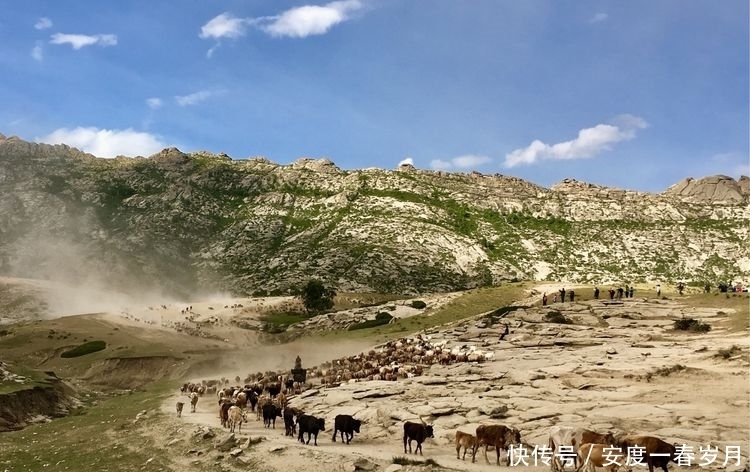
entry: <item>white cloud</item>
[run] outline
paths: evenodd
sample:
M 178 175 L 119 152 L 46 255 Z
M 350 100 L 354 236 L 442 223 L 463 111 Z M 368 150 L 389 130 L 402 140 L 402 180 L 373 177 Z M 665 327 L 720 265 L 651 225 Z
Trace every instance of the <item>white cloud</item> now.
M 69 44 L 76 50 L 83 48 L 83 47 L 97 44 L 101 46 L 112 46 L 117 45 L 117 36 L 113 34 L 83 35 L 79 34 L 70 34 L 56 33 L 51 36 L 50 44 Z
M 399 162 L 398 165 L 398 166 L 405 165 L 409 165 L 414 166 L 414 162 L 413 158 L 409 157 L 407 157 Z
M 152 109 L 156 109 L 160 108 L 163 104 L 162 100 L 157 97 L 154 97 L 146 99 L 146 103 L 148 107 Z
M 301 38 L 313 35 L 325 34 L 332 27 L 350 18 L 350 14 L 364 7 L 360 0 L 344 0 L 331 2 L 323 6 L 311 5 L 305 5 L 287 10 L 277 16 L 264 18 L 270 22 L 262 25 L 261 29 L 272 36 L 281 37 L 287 36 Z
M 598 12 L 589 20 L 589 23 L 592 24 L 602 22 L 607 20 L 608 18 L 608 13 Z
M 181 96 L 175 96 L 174 98 L 178 105 L 183 106 L 187 106 L 194 105 L 211 97 L 218 95 L 222 93 L 222 91 L 204 90 L 190 94 Z
M 220 47 L 221 43 L 217 42 L 214 46 L 209 49 L 206 54 L 206 57 L 210 59 L 215 51 L 217 49 Z
M 532 164 L 543 159 L 568 160 L 592 157 L 601 152 L 610 149 L 612 144 L 622 141 L 633 139 L 636 134 L 636 129 L 642 129 L 647 127 L 648 123 L 641 118 L 633 115 L 621 115 L 613 119 L 619 126 L 611 124 L 599 124 L 593 127 L 580 130 L 576 139 L 550 145 L 535 139 L 528 147 L 515 150 L 506 155 L 504 163 L 508 168 L 526 164 Z
M 454 168 L 470 168 L 478 166 L 485 163 L 490 162 L 490 158 L 486 156 L 480 155 L 467 154 L 452 158 L 448 161 L 438 159 L 430 161 L 430 168 L 438 170 L 446 170 Z
M 215 17 L 202 26 L 199 37 L 206 39 L 212 38 L 216 39 L 225 38 L 237 38 L 244 35 L 246 27 L 249 23 L 249 19 L 238 18 L 229 13 L 225 12 Z
M 40 62 L 43 60 L 43 50 L 41 46 L 37 45 L 32 49 L 31 54 L 32 58 Z
M 50 19 L 46 17 L 41 17 L 34 26 L 35 29 L 40 30 L 48 29 L 48 28 L 52 27 L 53 23 Z
M 148 133 L 135 131 L 129 128 L 124 130 L 116 130 L 100 129 L 93 127 L 78 127 L 74 129 L 60 128 L 41 138 L 37 138 L 36 141 L 51 144 L 65 144 L 76 148 L 99 157 L 111 158 L 120 155 L 134 156 L 138 155 L 148 156 L 168 147 L 155 136 Z
M 468 168 L 473 167 L 489 162 L 490 158 L 486 156 L 478 155 L 463 155 L 451 159 L 452 164 L 456 167 L 461 168 Z
M 430 168 L 436 170 L 447 170 L 451 168 L 452 166 L 450 162 L 439 159 L 435 159 L 430 161 Z
M 316 5 L 305 5 L 287 10 L 277 15 L 252 18 L 239 18 L 227 13 L 220 14 L 201 27 L 200 37 L 206 39 L 237 38 L 244 35 L 248 26 L 253 26 L 274 37 L 284 37 L 303 38 L 308 36 L 325 34 L 334 26 L 350 19 L 353 13 L 363 8 L 362 0 L 341 0 L 328 3 L 322 6 Z M 216 46 L 208 51 L 207 56 L 210 58 Z

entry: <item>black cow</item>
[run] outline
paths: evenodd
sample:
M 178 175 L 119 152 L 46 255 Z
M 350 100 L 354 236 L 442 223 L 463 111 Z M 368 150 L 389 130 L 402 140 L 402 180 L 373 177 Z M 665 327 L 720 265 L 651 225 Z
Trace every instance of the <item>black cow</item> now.
M 285 385 L 286 393 L 293 393 L 294 383 L 294 379 L 292 378 L 285 380 Z
M 319 431 L 324 431 L 325 429 L 324 419 L 314 417 L 314 416 L 302 414 L 303 415 L 298 416 L 297 422 L 298 430 L 298 440 L 308 445 L 312 434 L 315 438 L 314 444 L 317 446 L 317 436 Z M 307 442 L 305 443 L 303 437 L 304 433 L 308 433 Z
M 256 405 L 258 404 L 258 395 L 252 390 L 248 390 L 247 392 L 246 390 L 247 399 L 251 406 L 251 411 L 255 412 Z
M 353 438 L 355 432 L 360 433 L 361 420 L 354 419 L 351 415 L 340 414 L 335 417 L 335 423 L 333 437 L 333 442 L 336 442 L 337 431 L 341 433 L 341 439 L 343 443 L 345 439 L 344 435 L 346 432 L 346 442 L 348 445 Z
M 267 428 L 272 426 L 275 430 L 275 421 L 276 417 L 282 417 L 282 413 L 279 407 L 272 403 L 267 403 L 269 404 L 264 405 L 262 410 L 264 425 Z
M 411 443 L 413 439 L 417 444 L 414 454 L 418 451 L 422 456 L 422 442 L 427 438 L 435 437 L 434 436 L 433 426 L 422 423 L 416 423 L 407 421 L 404 425 L 404 434 L 403 438 L 404 446 L 404 453 L 407 453 L 407 440 L 410 454 L 412 451 Z
M 273 398 L 277 396 L 281 391 L 281 384 L 279 383 L 269 383 L 266 387 L 266 391 L 268 392 L 270 397 Z
M 285 436 L 294 436 L 296 433 L 296 429 L 295 416 L 299 417 L 299 416 L 303 414 L 299 409 L 292 407 L 285 407 L 283 413 L 285 428 Z

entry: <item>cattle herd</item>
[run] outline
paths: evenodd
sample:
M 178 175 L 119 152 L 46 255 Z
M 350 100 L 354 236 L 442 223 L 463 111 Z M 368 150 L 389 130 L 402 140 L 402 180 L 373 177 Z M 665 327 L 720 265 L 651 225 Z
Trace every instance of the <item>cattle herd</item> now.
M 507 464 L 511 466 L 511 454 L 514 447 L 524 448 L 547 457 L 552 472 L 565 472 L 565 465 L 572 465 L 577 472 L 585 464 L 591 472 L 597 467 L 604 467 L 610 472 L 615 472 L 620 464 L 612 460 L 612 448 L 627 452 L 630 461 L 630 454 L 636 455 L 637 462 L 647 466 L 650 472 L 657 466 L 668 472 L 667 466 L 670 461 L 677 461 L 677 447 L 653 436 L 640 436 L 624 435 L 617 437 L 611 432 L 602 434 L 583 428 L 556 425 L 550 428 L 548 445 L 532 447 L 523 442 L 519 430 L 513 427 L 495 424 L 481 424 L 476 429 L 475 434 L 457 430 L 455 436 L 456 458 L 465 460 L 467 452 L 471 451 L 471 460 L 475 463 L 477 451 L 484 446 L 484 458 L 489 465 L 488 448 L 496 450 L 496 464 L 500 465 L 501 451 L 505 451 Z M 283 381 L 264 383 L 256 382 L 239 387 L 216 388 L 220 424 L 232 433 L 241 432 L 242 424 L 248 422 L 250 413 L 254 412 L 257 420 L 262 418 L 264 427 L 275 429 L 275 418 L 283 418 L 286 436 L 296 436 L 299 442 L 308 445 L 311 439 L 316 447 L 319 432 L 325 431 L 325 419 L 306 414 L 300 408 L 288 406 L 289 395 L 293 395 L 294 387 L 291 383 L 287 387 Z M 434 427 L 424 422 L 406 421 L 403 426 L 403 439 L 404 453 L 423 454 L 422 445 L 427 438 L 434 438 Z M 349 415 L 340 414 L 335 417 L 332 441 L 336 442 L 339 434 L 342 442 L 351 443 L 355 433 L 359 433 L 363 422 Z M 184 384 L 180 390 L 190 398 L 192 412 L 194 412 L 200 389 L 197 384 Z M 181 415 L 184 402 L 177 402 L 177 417 Z
M 224 378 L 183 384 L 180 390 L 189 397 L 193 413 L 199 396 L 206 394 L 216 394 L 220 424 L 231 432 L 241 432 L 242 424 L 247 422 L 250 413 L 255 413 L 256 420 L 263 420 L 264 427 L 275 429 L 276 418 L 283 418 L 286 436 L 296 436 L 299 442 L 309 444 L 311 438 L 316 446 L 319 432 L 325 431 L 325 421 L 287 404 L 290 397 L 313 387 L 312 379 L 317 379 L 322 386 L 335 386 L 343 382 L 356 382 L 362 380 L 394 380 L 420 375 L 433 363 L 480 362 L 491 359 L 492 353 L 480 351 L 472 346 L 448 347 L 445 342 L 433 343 L 426 334 L 389 342 L 366 353 L 337 359 L 307 370 L 307 383 L 295 382 L 287 372 L 260 372 L 246 376 L 243 386 L 228 386 L 231 380 Z M 514 446 L 527 448 L 545 457 L 553 472 L 564 472 L 565 465 L 572 465 L 577 472 L 585 464 L 591 469 L 606 467 L 609 472 L 615 472 L 619 464 L 612 461 L 609 451 L 613 448 L 631 454 L 639 454 L 636 462 L 648 466 L 649 472 L 656 466 L 667 472 L 667 463 L 677 460 L 676 446 L 652 436 L 615 436 L 611 433 L 601 434 L 586 429 L 557 425 L 549 430 L 549 445 L 531 447 L 522 442 L 519 430 L 505 425 L 484 424 L 477 427 L 474 435 L 463 431 L 456 431 L 455 444 L 457 458 L 465 460 L 468 451 L 475 463 L 477 450 L 484 446 L 484 458 L 489 463 L 487 453 L 489 448 L 496 450 L 496 463 L 500 465 L 501 450 L 505 451 L 510 465 Z M 422 422 L 406 421 L 403 426 L 404 453 L 423 454 L 422 445 L 426 439 L 434 437 L 433 426 Z M 355 433 L 359 433 L 363 422 L 348 415 L 337 415 L 334 420 L 333 441 L 340 435 L 341 441 L 350 444 Z M 183 402 L 177 402 L 177 416 L 182 414 Z

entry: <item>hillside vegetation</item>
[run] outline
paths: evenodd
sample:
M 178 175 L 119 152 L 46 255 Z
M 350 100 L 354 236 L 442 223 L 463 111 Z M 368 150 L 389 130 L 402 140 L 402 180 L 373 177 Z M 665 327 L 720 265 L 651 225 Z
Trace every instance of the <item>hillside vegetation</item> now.
M 672 283 L 681 280 L 698 284 L 747 279 L 750 274 L 749 210 L 750 180 L 717 176 L 680 182 L 659 195 L 616 189 L 567 180 L 548 189 L 514 177 L 417 170 L 407 165 L 395 170 L 341 170 L 328 160 L 301 159 L 290 165 L 278 165 L 261 158 L 238 160 L 205 152 L 186 154 L 172 147 L 148 158 L 99 159 L 66 146 L 35 144 L 0 136 L 0 273 L 24 277 L 63 279 L 70 282 L 152 290 L 155 285 L 170 295 L 184 295 L 200 290 L 219 290 L 240 295 L 285 294 L 313 275 L 340 290 L 407 294 L 468 289 L 514 280 L 567 280 L 580 283 L 618 281 Z

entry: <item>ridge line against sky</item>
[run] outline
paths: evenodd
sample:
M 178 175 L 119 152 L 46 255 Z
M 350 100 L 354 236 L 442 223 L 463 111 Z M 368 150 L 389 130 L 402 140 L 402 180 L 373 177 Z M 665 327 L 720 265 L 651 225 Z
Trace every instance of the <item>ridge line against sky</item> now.
M 67 144 L 100 157 L 150 155 L 172 145 L 187 152 L 205 150 L 238 158 L 260 155 L 284 164 L 302 157 L 328 157 L 341 168 L 393 167 L 406 162 L 423 169 L 511 174 L 548 187 L 565 178 L 646 191 L 661 191 L 683 178 L 717 174 L 750 175 L 748 99 L 749 14 L 747 1 L 604 1 L 581 2 L 478 0 L 471 2 L 434 0 L 427 9 L 419 2 L 359 0 L 320 2 L 222 0 L 185 7 L 175 1 L 124 0 L 113 7 L 41 1 L 10 7 L 9 0 L 0 0 L 7 14 L 0 21 L 0 63 L 7 69 L 0 88 L 0 132 L 32 141 Z

